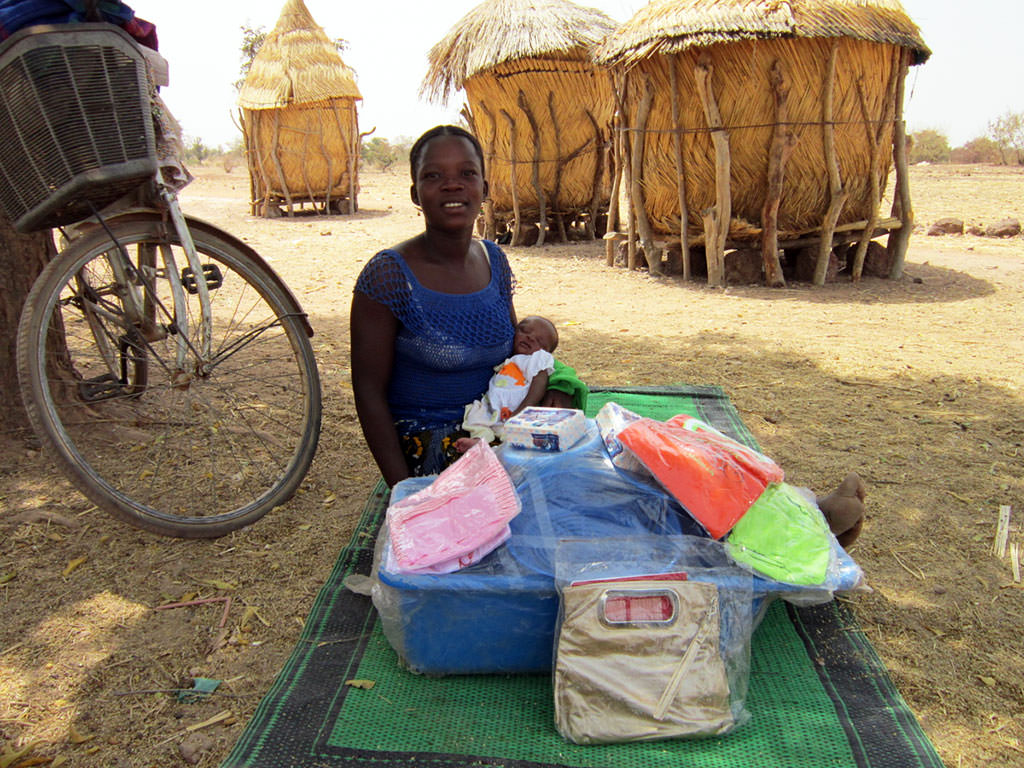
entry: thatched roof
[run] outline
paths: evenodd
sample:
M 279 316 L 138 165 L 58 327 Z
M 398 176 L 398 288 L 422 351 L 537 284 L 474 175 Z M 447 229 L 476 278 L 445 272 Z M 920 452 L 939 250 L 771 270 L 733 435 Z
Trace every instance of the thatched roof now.
M 914 54 L 913 64 L 923 63 L 930 55 L 917 26 L 896 0 L 653 0 L 597 47 L 596 60 L 603 64 L 632 64 L 656 54 L 674 54 L 691 47 L 700 47 L 741 40 L 786 37 L 808 38 L 847 37 L 909 48 Z
M 451 92 L 459 90 L 467 78 L 506 62 L 527 58 L 577 59 L 590 57 L 592 48 L 603 40 L 617 26 L 614 21 L 599 10 L 579 6 L 567 0 L 486 0 L 456 23 L 446 37 L 434 46 L 428 54 L 429 68 L 420 91 L 432 101 L 445 102 Z
M 312 17 L 302 0 L 286 0 L 278 21 L 258 51 L 239 94 L 238 105 L 245 109 L 269 109 L 339 98 L 362 99 L 355 81 L 355 73 L 345 65 L 334 44 Z

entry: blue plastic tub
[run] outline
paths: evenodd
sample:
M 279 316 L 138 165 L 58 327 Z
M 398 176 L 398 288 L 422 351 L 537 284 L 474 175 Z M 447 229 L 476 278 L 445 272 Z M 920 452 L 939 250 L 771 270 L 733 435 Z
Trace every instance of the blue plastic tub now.
M 558 610 L 558 598 L 552 576 L 519 572 L 467 573 L 460 572 L 443 575 L 415 575 L 391 573 L 381 570 L 378 575 L 389 605 L 381 614 L 382 618 L 393 610 L 393 618 L 384 622 L 385 633 L 406 667 L 415 672 L 432 675 L 531 672 L 551 671 L 554 632 Z

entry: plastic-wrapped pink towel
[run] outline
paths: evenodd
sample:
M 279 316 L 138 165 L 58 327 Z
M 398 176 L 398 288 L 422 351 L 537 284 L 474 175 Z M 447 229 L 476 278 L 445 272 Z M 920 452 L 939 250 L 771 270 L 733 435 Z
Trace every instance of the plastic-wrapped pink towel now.
M 387 521 L 396 562 L 402 571 L 448 572 L 469 565 L 499 546 L 509 535 L 508 522 L 520 512 L 521 505 L 511 480 L 490 447 L 482 441 L 468 450 L 459 460 L 443 471 L 431 485 L 388 508 Z
M 482 544 L 471 551 L 452 559 L 439 562 L 431 565 L 412 568 L 403 567 L 398 561 L 394 553 L 394 549 L 389 542 L 384 562 L 384 569 L 392 573 L 403 573 L 420 575 L 431 574 L 444 574 L 451 573 L 476 563 L 511 537 L 511 527 L 506 524 L 500 532 L 492 539 Z

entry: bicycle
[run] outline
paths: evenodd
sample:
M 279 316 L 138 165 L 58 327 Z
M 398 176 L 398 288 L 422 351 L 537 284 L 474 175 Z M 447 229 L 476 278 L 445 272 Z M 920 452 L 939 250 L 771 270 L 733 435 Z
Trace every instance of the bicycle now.
M 321 420 L 320 381 L 310 339 L 313 331 L 297 299 L 270 266 L 248 245 L 210 224 L 183 215 L 174 192 L 162 179 L 155 151 L 145 63 L 130 37 L 112 24 L 83 24 L 22 30 L 3 43 L 0 58 L 0 171 L 17 194 L 0 190 L 4 210 L 20 231 L 61 228 L 70 241 L 40 273 L 27 298 L 18 328 L 17 355 L 20 388 L 30 422 L 49 455 L 93 504 L 121 519 L 155 533 L 187 538 L 216 537 L 250 524 L 292 496 L 310 467 L 318 442 Z M 146 190 L 146 207 L 99 212 L 135 188 Z M 63 226 L 85 220 L 73 238 Z M 99 148 L 91 160 L 83 146 L 91 142 Z

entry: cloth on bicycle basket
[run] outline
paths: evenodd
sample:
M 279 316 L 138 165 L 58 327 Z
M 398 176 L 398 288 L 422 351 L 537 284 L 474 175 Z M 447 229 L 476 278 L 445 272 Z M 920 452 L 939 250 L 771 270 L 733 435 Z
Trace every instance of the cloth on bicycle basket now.
M 457 461 L 438 475 L 430 485 L 390 506 L 386 512 L 395 562 L 401 572 L 447 573 L 472 564 L 508 539 L 511 533 L 508 523 L 521 509 L 520 501 L 510 478 L 490 447 L 482 441 L 476 444 Z
M 618 434 L 619 440 L 716 540 L 723 537 L 743 515 L 770 482 L 781 482 L 784 476 L 783 470 L 768 457 L 730 438 L 698 419 L 681 414 L 661 423 L 648 417 L 628 424 Z
M 718 587 L 712 582 L 652 579 L 615 579 L 570 584 L 561 591 L 562 609 L 554 672 L 555 725 L 562 736 L 576 743 L 586 744 L 716 735 L 730 731 L 736 723 L 731 706 L 730 685 L 720 646 L 720 615 Z
M 144 33 L 151 24 L 135 19 L 133 9 L 118 0 L 106 0 L 97 4 L 98 18 L 91 17 L 85 3 L 70 3 L 65 0 L 7 0 L 0 3 L 0 41 L 22 28 L 34 25 L 46 25 L 95 21 L 104 21 L 118 25 L 138 39 L 138 33 Z M 152 39 L 155 44 L 155 31 Z

